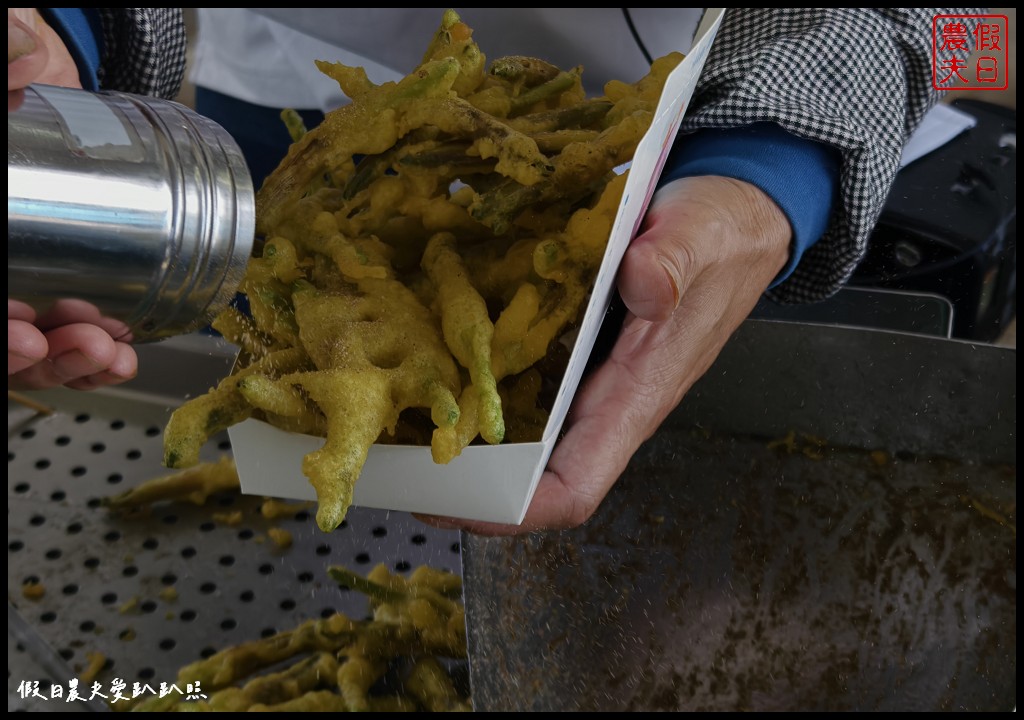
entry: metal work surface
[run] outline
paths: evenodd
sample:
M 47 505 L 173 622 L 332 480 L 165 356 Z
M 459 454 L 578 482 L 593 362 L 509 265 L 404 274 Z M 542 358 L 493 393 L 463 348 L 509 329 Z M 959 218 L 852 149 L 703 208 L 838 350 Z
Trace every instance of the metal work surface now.
M 582 529 L 514 538 L 463 538 L 465 586 L 474 706 L 480 710 L 1010 710 L 1016 705 L 1015 351 L 884 333 L 768 323 L 748 323 L 675 413 L 637 454 L 596 515 Z
M 474 707 L 480 710 L 614 709 L 843 710 L 1011 709 L 1016 693 L 1015 351 L 887 333 L 748 321 L 680 407 L 637 455 L 594 519 L 579 530 L 511 539 L 462 536 Z M 99 499 L 161 474 L 161 436 L 171 399 L 200 391 L 225 371 L 231 359 L 172 344 L 142 350 L 144 375 L 124 392 L 40 394 L 58 410 L 49 417 L 9 404 L 9 596 L 25 626 L 9 621 L 9 709 L 64 710 L 66 703 L 18 697 L 19 682 L 38 678 L 65 685 L 99 651 L 108 661 L 98 678 L 105 691 L 115 678 L 158 685 L 202 655 L 337 609 L 358 618 L 366 612 L 361 596 L 335 588 L 324 572 L 333 563 L 364 572 L 380 561 L 400 570 L 423 564 L 460 571 L 460 535 L 429 528 L 406 514 L 352 509 L 345 527 L 326 536 L 305 509 L 271 521 L 258 514 L 260 499 L 231 494 L 214 497 L 204 506 L 164 505 L 148 516 L 119 518 L 100 506 Z M 295 544 L 279 550 L 267 534 L 273 526 L 290 530 Z M 21 595 L 24 581 L 40 580 L 46 593 L 34 601 Z M 229 451 L 222 437 L 206 446 L 207 460 Z M 238 511 L 240 524 L 228 525 L 212 516 Z
M 312 508 L 295 507 L 282 519 L 268 520 L 259 514 L 260 498 L 222 492 L 202 506 L 161 503 L 149 515 L 121 517 L 100 506 L 100 499 L 169 472 L 161 466 L 162 433 L 171 405 L 137 391 L 120 394 L 69 392 L 42 395 L 57 411 L 47 417 L 9 402 L 8 507 L 8 596 L 27 626 L 66 663 L 66 668 L 49 669 L 32 644 L 15 637 L 9 622 L 8 710 L 67 710 L 67 702 L 19 697 L 20 682 L 41 679 L 41 693 L 49 697 L 48 682 L 64 686 L 89 664 L 88 653 L 101 653 L 107 660 L 97 679 L 107 692 L 115 678 L 157 686 L 173 682 L 180 667 L 221 648 L 293 627 L 305 620 L 340 611 L 360 619 L 368 612 L 361 594 L 340 590 L 326 575 L 328 565 L 342 565 L 364 574 L 379 562 L 403 572 L 422 564 L 460 572 L 459 533 L 432 529 L 406 514 L 353 508 L 341 530 L 326 535 L 316 527 Z M 287 549 L 278 548 L 266 532 L 274 527 L 290 531 L 294 543 Z M 225 436 L 208 443 L 203 458 L 213 460 L 230 450 Z M 41 582 L 45 593 L 35 601 L 22 596 L 24 583 Z M 232 526 L 213 514 L 241 511 L 240 523 Z M 187 366 L 162 368 L 179 382 Z M 307 482 L 297 467 L 296 482 Z

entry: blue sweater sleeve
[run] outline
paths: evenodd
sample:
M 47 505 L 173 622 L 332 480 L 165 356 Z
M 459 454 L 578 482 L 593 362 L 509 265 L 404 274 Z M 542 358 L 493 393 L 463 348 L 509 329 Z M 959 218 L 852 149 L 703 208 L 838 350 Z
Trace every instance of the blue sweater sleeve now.
M 773 123 L 758 123 L 749 126 L 727 129 L 705 129 L 679 137 L 667 161 L 660 185 L 684 177 L 714 175 L 734 178 L 751 183 L 772 198 L 788 218 L 792 231 L 792 243 L 789 261 L 770 286 L 777 286 L 793 272 L 804 252 L 825 233 L 834 204 L 838 201 L 840 156 L 838 151 L 824 144 L 795 136 Z
M 95 91 L 100 89 L 98 75 L 102 50 L 102 30 L 97 10 L 89 8 L 41 8 L 40 13 L 62 40 L 70 53 L 78 68 L 81 83 L 84 89 Z

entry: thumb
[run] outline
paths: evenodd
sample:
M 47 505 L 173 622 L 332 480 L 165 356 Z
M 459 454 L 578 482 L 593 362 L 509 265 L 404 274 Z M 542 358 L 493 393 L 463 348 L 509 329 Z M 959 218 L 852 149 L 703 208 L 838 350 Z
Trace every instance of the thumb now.
M 36 79 L 47 65 L 48 59 L 48 49 L 35 30 L 34 9 L 31 16 L 18 12 L 25 9 L 8 9 L 8 91 L 17 90 L 25 87 Z
M 38 46 L 35 35 L 26 25 L 16 18 L 9 16 L 8 33 L 8 63 L 10 64 L 16 60 L 33 52 Z
M 668 184 L 657 192 L 646 215 L 640 232 L 627 249 L 622 261 L 618 275 L 619 292 L 630 311 L 639 318 L 654 322 L 665 320 L 672 314 L 701 268 L 691 239 L 696 231 L 708 232 L 708 210 L 699 202 L 692 202 L 690 188 L 697 178 L 685 178 Z

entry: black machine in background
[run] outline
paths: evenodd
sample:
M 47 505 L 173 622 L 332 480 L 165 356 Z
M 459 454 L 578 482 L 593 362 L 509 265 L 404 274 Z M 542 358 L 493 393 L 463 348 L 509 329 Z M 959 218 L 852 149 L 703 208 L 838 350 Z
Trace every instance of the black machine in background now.
M 751 314 L 754 318 L 859 326 L 990 342 L 996 340 L 1016 314 L 1016 111 L 983 101 L 960 99 L 951 105 L 977 118 L 977 125 L 938 149 L 907 165 L 898 173 L 863 260 L 844 290 L 819 304 L 782 306 L 763 299 Z
M 953 303 L 953 337 L 985 341 L 995 340 L 1016 313 L 1016 119 L 1014 110 L 982 101 L 961 99 L 953 102 L 953 106 L 977 118 L 977 125 L 942 147 L 903 168 L 897 176 L 865 257 L 849 283 L 853 286 L 895 289 L 941 296 Z

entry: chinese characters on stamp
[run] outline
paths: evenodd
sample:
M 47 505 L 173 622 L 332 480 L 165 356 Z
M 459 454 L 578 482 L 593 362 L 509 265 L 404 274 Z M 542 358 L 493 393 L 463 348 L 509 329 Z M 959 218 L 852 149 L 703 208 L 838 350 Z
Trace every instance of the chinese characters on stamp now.
M 1007 15 L 937 15 L 933 17 L 932 34 L 932 83 L 934 88 L 940 90 L 1005 90 L 1009 87 L 1008 72 L 1008 37 L 1009 27 Z

